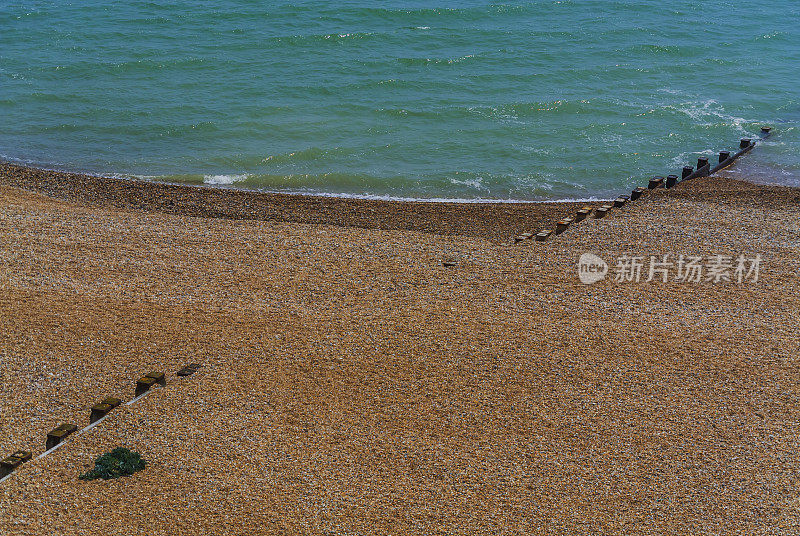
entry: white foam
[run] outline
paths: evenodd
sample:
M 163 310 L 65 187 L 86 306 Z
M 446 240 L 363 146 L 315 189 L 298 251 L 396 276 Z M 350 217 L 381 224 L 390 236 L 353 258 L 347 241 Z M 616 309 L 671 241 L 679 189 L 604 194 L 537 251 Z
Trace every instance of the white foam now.
M 238 175 L 204 175 L 203 180 L 205 184 L 222 185 L 229 185 L 247 179 L 248 175 L 244 174 L 240 174 Z
M 292 195 L 300 195 L 314 197 L 341 198 L 350 199 L 386 201 L 430 203 L 486 204 L 499 204 L 503 203 L 520 204 L 553 203 L 590 202 L 605 201 L 612 199 L 592 196 L 588 197 L 555 199 L 544 198 L 531 200 L 508 198 L 503 199 L 491 198 L 447 198 L 439 197 L 429 198 L 368 194 L 355 194 L 325 193 L 309 191 L 274 191 L 270 190 L 269 193 L 274 193 Z
M 448 179 L 452 184 L 457 185 L 467 186 L 478 189 L 481 189 L 483 186 L 481 177 L 477 177 L 473 179 L 460 180 L 453 178 Z
M 703 125 L 709 126 L 715 124 L 714 119 L 720 120 L 725 124 L 735 128 L 742 133 L 749 133 L 745 127 L 746 124 L 758 122 L 722 112 L 722 108 L 716 100 L 712 99 L 708 99 L 703 101 L 692 101 L 686 102 L 676 105 L 669 105 L 664 107 L 684 114 Z

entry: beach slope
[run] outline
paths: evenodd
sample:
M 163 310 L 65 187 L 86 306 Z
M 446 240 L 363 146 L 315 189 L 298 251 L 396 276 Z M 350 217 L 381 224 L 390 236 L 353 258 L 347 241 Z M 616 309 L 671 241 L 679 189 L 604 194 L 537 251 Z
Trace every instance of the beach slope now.
M 0 486 L 3 534 L 329 534 L 793 534 L 798 530 L 800 414 L 799 340 L 800 191 L 717 178 L 700 179 L 652 193 L 599 219 L 587 219 L 545 242 L 503 247 L 498 244 L 521 231 L 533 231 L 574 211 L 569 205 L 525 209 L 499 205 L 517 220 L 481 224 L 490 209 L 478 205 L 453 207 L 434 217 L 369 202 L 330 202 L 337 217 L 315 222 L 315 209 L 282 208 L 284 217 L 248 217 L 203 209 L 230 195 L 230 210 L 265 202 L 250 194 L 129 183 L 130 188 L 150 190 L 151 204 L 125 203 L 115 195 L 79 194 L 68 176 L 35 171 L 27 184 L 6 165 L 0 172 L 0 339 L 1 455 L 23 448 L 41 454 L 46 433 L 64 421 L 86 426 L 91 406 L 109 394 L 130 401 L 137 377 L 154 370 L 167 372 L 167 386 L 113 412 L 102 423 L 42 459 L 27 462 Z M 760 256 L 759 280 L 711 282 L 614 280 L 620 257 Z M 119 445 L 139 451 L 148 462 L 146 470 L 118 480 L 85 482 L 77 479 L 99 455 Z M 587 286 L 578 281 L 577 260 L 589 251 L 610 263 L 608 278 Z M 179 379 L 173 373 L 191 361 L 204 365 L 195 375 Z M 187 210 L 171 195 L 186 196 Z

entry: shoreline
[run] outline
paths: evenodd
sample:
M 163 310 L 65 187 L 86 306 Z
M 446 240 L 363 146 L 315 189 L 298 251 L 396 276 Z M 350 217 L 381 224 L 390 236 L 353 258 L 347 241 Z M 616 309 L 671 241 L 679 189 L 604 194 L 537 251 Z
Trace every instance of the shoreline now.
M 385 200 L 319 195 L 273 193 L 206 185 L 189 185 L 100 176 L 51 170 L 0 161 L 0 184 L 45 194 L 54 198 L 97 206 L 140 209 L 153 212 L 212 218 L 333 225 L 386 230 L 405 230 L 438 234 L 471 236 L 503 241 L 521 232 L 540 228 L 575 211 L 578 207 L 602 201 L 510 201 L 482 202 Z
M 374 194 L 359 194 L 271 190 L 236 186 L 237 183 L 188 181 L 177 182 L 157 179 L 158 175 L 136 175 L 116 173 L 97 173 L 77 170 L 72 171 L 24 160 L 7 157 L 0 155 L 0 165 L 6 164 L 11 166 L 44 172 L 75 175 L 96 178 L 149 183 L 161 185 L 230 190 L 269 195 L 347 199 L 362 201 L 395 202 L 447 204 L 527 204 L 550 203 L 588 203 L 609 201 L 611 197 L 597 197 L 593 196 L 582 198 L 537 199 L 462 198 L 447 198 L 443 197 L 421 198 Z

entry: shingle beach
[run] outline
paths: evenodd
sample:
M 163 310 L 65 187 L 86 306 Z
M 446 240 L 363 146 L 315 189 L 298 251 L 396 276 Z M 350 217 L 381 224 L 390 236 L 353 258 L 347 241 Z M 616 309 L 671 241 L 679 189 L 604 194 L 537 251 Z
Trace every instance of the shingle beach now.
M 0 458 L 20 449 L 43 453 L 46 433 L 62 423 L 89 424 L 89 408 L 108 395 L 131 401 L 136 379 L 151 371 L 165 371 L 168 383 L 132 405 L 122 405 L 91 431 L 72 437 L 48 456 L 25 463 L 0 484 L 0 531 L 3 535 L 456 534 L 797 534 L 800 530 L 800 284 L 800 190 L 715 177 L 697 179 L 648 193 L 599 219 L 589 218 L 544 241 L 502 245 L 519 233 L 549 228 L 584 204 L 431 204 L 296 197 L 86 177 L 1 164 L 0 180 Z M 758 281 L 615 281 L 617 258 L 668 255 L 761 258 Z M 130 477 L 87 482 L 78 479 L 97 456 L 121 445 L 141 453 L 148 467 Z M 582 253 L 593 253 L 610 263 L 608 278 L 587 286 L 578 280 L 577 263 Z M 191 362 L 203 364 L 197 373 L 179 379 L 174 372 Z

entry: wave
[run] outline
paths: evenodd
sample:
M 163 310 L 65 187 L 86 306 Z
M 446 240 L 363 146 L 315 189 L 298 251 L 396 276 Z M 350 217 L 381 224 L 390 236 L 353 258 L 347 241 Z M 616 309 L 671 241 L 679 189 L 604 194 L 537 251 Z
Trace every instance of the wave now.
M 702 126 L 711 126 L 720 125 L 731 127 L 736 131 L 742 134 L 755 134 L 760 126 L 759 120 L 750 119 L 726 113 L 723 105 L 722 105 L 714 99 L 699 100 L 687 101 L 676 104 L 667 104 L 660 107 L 663 111 L 682 114 L 688 117 L 696 124 Z
M 301 45 L 313 45 L 321 43 L 330 42 L 362 41 L 379 38 L 386 37 L 391 34 L 376 32 L 352 32 L 350 33 L 337 33 L 315 34 L 302 35 L 282 36 L 270 38 L 267 42 L 278 44 Z M 264 44 L 259 44 L 255 47 L 262 47 Z
M 535 2 L 525 4 L 498 4 L 483 6 L 452 8 L 446 7 L 406 8 L 371 7 L 338 7 L 334 10 L 318 10 L 320 20 L 348 20 L 364 18 L 395 22 L 400 22 L 410 20 L 420 20 L 424 22 L 439 19 L 477 21 L 487 16 L 498 15 L 502 16 L 518 15 L 529 11 L 539 9 Z
M 415 117 L 437 119 L 451 119 L 477 117 L 490 119 L 511 120 L 518 120 L 534 118 L 549 114 L 554 114 L 568 116 L 574 114 L 590 113 L 595 114 L 608 114 L 618 110 L 618 104 L 611 100 L 598 98 L 593 99 L 565 100 L 516 102 L 494 105 L 474 105 L 466 104 L 443 106 L 425 109 L 403 108 L 382 108 L 374 111 L 379 114 L 385 114 L 397 117 Z
M 248 176 L 247 174 L 229 175 L 220 174 L 222 175 L 203 175 L 203 183 L 211 185 L 230 185 L 247 180 Z
M 324 149 L 316 147 L 312 147 L 306 149 L 288 153 L 272 155 L 266 157 L 260 162 L 264 164 L 281 164 L 301 162 L 308 162 L 327 159 L 334 157 L 355 155 L 361 152 L 356 149 L 341 147 L 336 147 L 329 149 Z
M 555 179 L 551 176 L 533 175 L 513 177 L 489 173 L 457 172 L 414 178 L 395 176 L 382 176 L 350 173 L 294 174 L 285 175 L 260 173 L 140 175 L 114 174 L 119 178 L 133 177 L 142 180 L 179 184 L 215 186 L 278 193 L 371 199 L 443 202 L 523 202 L 574 199 L 568 192 L 585 191 L 585 185 L 574 182 Z M 598 196 L 587 195 L 579 198 L 586 200 L 593 199 Z M 409 182 L 416 186 L 409 188 Z M 441 192 L 450 192 L 443 196 Z
M 422 58 L 400 57 L 395 60 L 402 65 L 411 66 L 445 65 L 452 65 L 472 60 L 474 60 L 480 56 L 479 54 L 471 54 L 453 58 Z
M 627 54 L 662 55 L 686 57 L 690 55 L 702 51 L 697 47 L 682 45 L 669 45 L 647 44 L 639 44 L 617 49 L 615 51 Z

